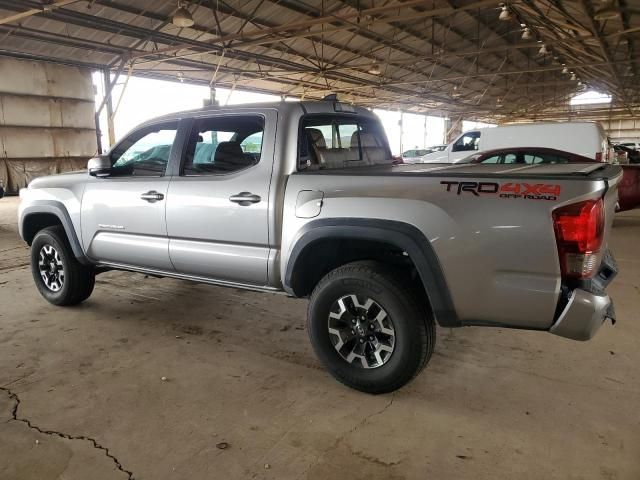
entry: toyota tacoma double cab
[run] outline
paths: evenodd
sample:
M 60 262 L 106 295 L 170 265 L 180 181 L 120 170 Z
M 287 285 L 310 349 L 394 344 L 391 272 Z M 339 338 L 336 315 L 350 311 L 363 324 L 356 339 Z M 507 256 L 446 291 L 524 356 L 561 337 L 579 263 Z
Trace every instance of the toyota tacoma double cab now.
M 118 269 L 212 284 L 309 298 L 307 325 L 310 340 L 320 361 L 336 379 L 358 390 L 373 393 L 394 391 L 414 378 L 428 362 L 435 348 L 436 322 L 443 327 L 492 326 L 544 331 L 577 340 L 590 339 L 606 319 L 614 319 L 613 303 L 604 290 L 617 271 L 608 244 L 621 173 L 619 166 L 599 164 L 490 165 L 486 164 L 396 165 L 380 122 L 371 111 L 332 100 L 202 109 L 168 115 L 142 124 L 113 147 L 109 153 L 89 160 L 88 171 L 38 178 L 20 192 L 19 227 L 22 238 L 31 246 L 31 266 L 36 288 L 53 305 L 75 305 L 91 296 L 96 273 Z

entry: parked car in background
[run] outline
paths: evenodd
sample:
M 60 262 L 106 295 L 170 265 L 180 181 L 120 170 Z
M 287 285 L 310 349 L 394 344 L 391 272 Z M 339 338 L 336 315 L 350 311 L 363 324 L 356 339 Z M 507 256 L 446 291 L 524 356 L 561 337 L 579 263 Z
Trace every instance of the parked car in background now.
M 441 152 L 433 152 L 422 157 L 422 163 L 456 163 L 465 158 L 472 152 L 482 152 L 499 148 L 521 147 L 525 145 L 539 147 L 551 148 L 570 152 L 599 161 L 608 161 L 610 152 L 609 140 L 602 126 L 596 122 L 553 122 L 507 125 L 469 131 L 462 134 L 458 137 Z
M 411 150 L 407 150 L 402 153 L 402 159 L 404 163 L 416 163 L 415 161 L 420 158 L 431 152 L 427 149 L 413 149 Z
M 525 147 L 519 148 L 498 149 L 472 155 L 464 159 L 460 163 L 505 164 L 503 165 L 518 164 L 524 165 L 547 164 L 588 163 L 598 163 L 593 159 L 568 152 L 547 148 Z M 623 177 L 618 187 L 618 212 L 640 207 L 640 165 L 626 165 L 621 165 L 623 172 Z
M 629 157 L 627 151 L 622 147 L 618 145 L 613 145 L 612 148 L 614 152 L 614 155 L 615 163 L 624 164 L 628 164 L 629 162 Z
M 430 154 L 432 152 L 437 152 L 442 151 L 446 149 L 448 145 L 446 144 L 442 145 L 436 145 L 428 147 L 428 150 L 430 150 Z
M 448 145 L 436 145 L 421 149 L 409 150 L 403 153 L 402 158 L 404 163 L 426 163 L 423 160 L 424 156 L 434 152 L 438 152 L 444 150 Z
M 625 142 L 627 141 L 618 143 L 617 144 L 640 152 L 640 142 Z
M 618 163 L 624 164 L 625 163 L 629 163 L 636 164 L 640 163 L 640 152 L 634 149 L 629 147 L 622 144 L 612 145 L 617 157 Z

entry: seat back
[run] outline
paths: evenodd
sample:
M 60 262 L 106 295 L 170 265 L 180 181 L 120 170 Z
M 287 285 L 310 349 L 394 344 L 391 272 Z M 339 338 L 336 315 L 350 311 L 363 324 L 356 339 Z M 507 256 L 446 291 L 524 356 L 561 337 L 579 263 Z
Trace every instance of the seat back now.
M 358 136 L 360 141 L 360 146 L 362 150 L 362 164 L 371 165 L 387 163 L 392 163 L 388 157 L 386 150 L 378 141 L 377 137 L 372 133 L 364 131 L 354 132 L 351 138 L 351 148 L 358 148 Z
M 245 155 L 239 143 L 231 141 L 220 142 L 217 147 L 215 154 L 214 161 L 215 171 L 234 171 L 254 165 L 257 162 L 252 157 Z

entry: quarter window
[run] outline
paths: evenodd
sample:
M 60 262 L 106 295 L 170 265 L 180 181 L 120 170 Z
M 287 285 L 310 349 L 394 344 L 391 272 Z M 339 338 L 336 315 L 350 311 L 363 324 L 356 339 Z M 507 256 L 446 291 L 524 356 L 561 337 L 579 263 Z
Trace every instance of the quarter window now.
M 110 156 L 112 163 L 111 176 L 162 176 L 165 172 L 177 131 L 177 122 L 172 122 L 167 124 L 156 125 L 144 128 L 135 132 L 118 144 L 113 150 Z

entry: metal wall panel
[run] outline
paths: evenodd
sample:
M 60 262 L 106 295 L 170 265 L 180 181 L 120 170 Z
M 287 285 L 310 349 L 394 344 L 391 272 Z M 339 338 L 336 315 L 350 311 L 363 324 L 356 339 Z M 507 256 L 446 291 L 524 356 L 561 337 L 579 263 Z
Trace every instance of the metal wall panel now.
M 0 93 L 0 126 L 21 126 L 81 128 L 94 129 L 94 119 L 95 105 L 93 100 L 89 101 L 71 99 L 16 95 Z
M 61 128 L 57 129 L 37 127 L 0 127 L 0 149 L 6 158 L 10 159 L 33 158 L 39 158 L 80 157 L 84 156 L 89 157 L 95 155 L 97 150 L 95 132 L 87 129 L 77 129 Z
M 612 140 L 616 141 L 629 140 L 636 140 L 640 139 L 640 120 L 636 119 L 620 119 L 616 120 L 608 120 L 602 122 Z
M 51 63 L 25 60 L 21 60 L 4 57 L 0 59 L 0 91 L 7 93 L 60 98 L 74 98 L 88 100 L 93 100 L 94 94 L 90 75 L 90 71 L 76 67 L 60 65 Z
M 0 180 L 8 192 L 15 192 L 35 177 L 83 168 L 87 160 L 97 152 L 94 110 L 94 93 L 90 70 L 44 62 L 0 57 Z

